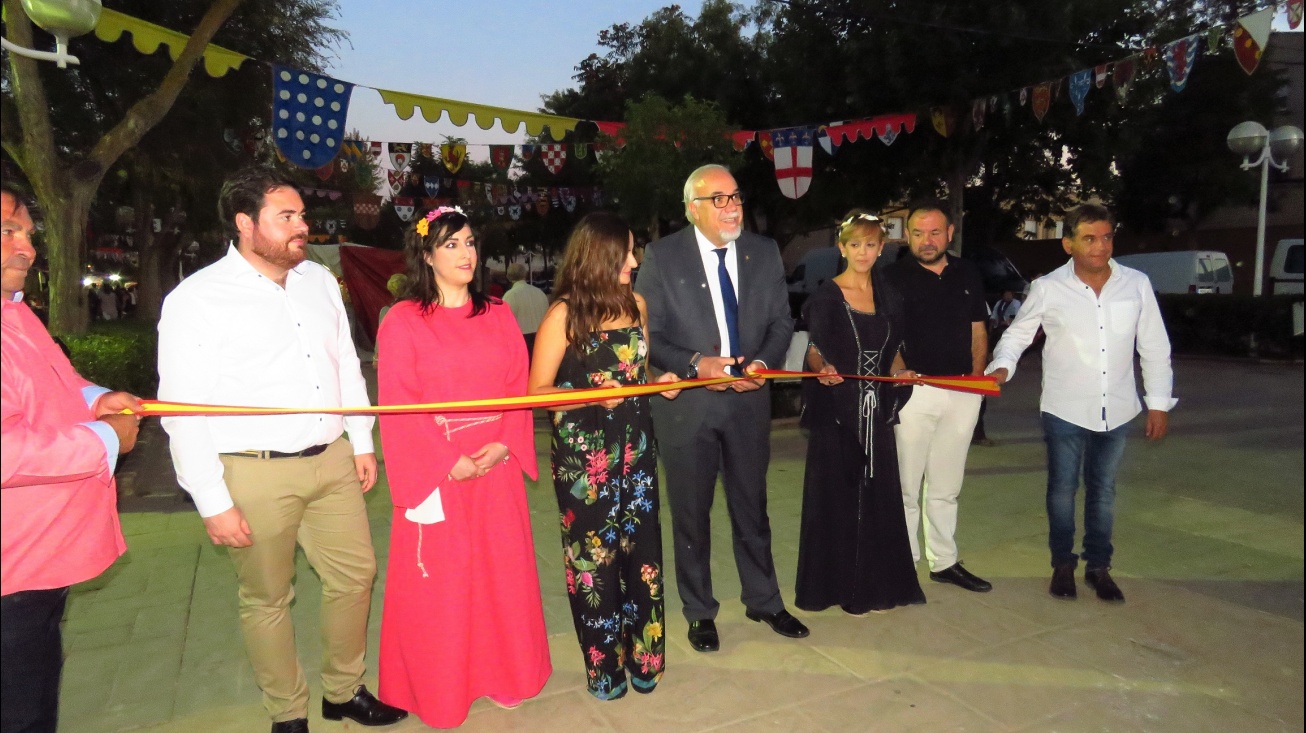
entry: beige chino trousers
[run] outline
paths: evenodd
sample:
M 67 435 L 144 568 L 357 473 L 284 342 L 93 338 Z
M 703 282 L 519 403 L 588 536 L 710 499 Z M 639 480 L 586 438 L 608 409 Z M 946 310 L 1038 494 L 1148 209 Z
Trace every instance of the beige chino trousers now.
M 321 675 L 324 698 L 336 703 L 351 700 L 363 674 L 371 588 L 377 571 L 367 515 L 350 445 L 342 437 L 321 454 L 312 457 L 268 459 L 223 455 L 224 477 L 233 500 L 252 530 L 252 546 L 228 549 L 238 575 L 241 628 L 247 652 L 268 711 L 274 723 L 307 717 L 309 691 L 297 653 L 290 606 L 293 599 L 296 544 L 300 545 L 322 582 L 321 632 L 324 651 Z

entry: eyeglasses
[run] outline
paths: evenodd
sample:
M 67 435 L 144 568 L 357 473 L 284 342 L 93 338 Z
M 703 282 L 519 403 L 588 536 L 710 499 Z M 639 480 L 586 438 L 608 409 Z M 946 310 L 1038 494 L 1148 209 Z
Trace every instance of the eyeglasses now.
M 725 208 L 730 203 L 741 206 L 744 202 L 744 198 L 741 192 L 736 192 L 732 194 L 718 194 L 711 196 L 696 197 L 691 199 L 692 202 L 705 201 L 711 201 L 714 207 L 720 209 Z

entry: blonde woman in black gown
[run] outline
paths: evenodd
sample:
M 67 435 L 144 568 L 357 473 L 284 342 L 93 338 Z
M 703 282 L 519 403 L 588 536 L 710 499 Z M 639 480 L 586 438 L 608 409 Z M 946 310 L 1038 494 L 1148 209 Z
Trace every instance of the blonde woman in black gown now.
M 901 358 L 903 328 L 901 298 L 873 268 L 883 248 L 884 230 L 880 220 L 866 211 L 854 210 L 839 224 L 838 247 L 848 265 L 839 275 L 822 285 L 804 305 L 803 314 L 810 333 L 807 367 L 827 376 L 805 381 L 802 425 L 810 431 L 805 476 L 795 605 L 810 612 L 837 606 L 853 616 L 926 601 L 915 572 L 905 524 L 893 425 L 912 388 L 879 382 L 843 379 L 836 374 L 913 377 Z

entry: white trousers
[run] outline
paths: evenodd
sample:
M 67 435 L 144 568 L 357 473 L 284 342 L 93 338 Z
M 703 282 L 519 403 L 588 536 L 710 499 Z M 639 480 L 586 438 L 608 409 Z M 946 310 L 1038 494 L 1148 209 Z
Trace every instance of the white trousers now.
M 926 554 L 932 571 L 944 570 L 957 562 L 957 550 L 955 540 L 958 498 L 963 481 L 968 451 L 981 406 L 981 396 L 919 385 L 914 387 L 912 396 L 901 411 L 895 432 L 906 521 L 913 557 L 918 563 L 921 557 L 919 538 L 922 496 L 924 503 L 924 527 Z

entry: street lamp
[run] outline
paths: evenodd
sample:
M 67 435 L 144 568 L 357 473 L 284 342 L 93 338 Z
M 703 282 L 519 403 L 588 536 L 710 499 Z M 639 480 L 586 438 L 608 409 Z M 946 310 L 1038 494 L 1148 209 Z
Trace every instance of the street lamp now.
M 1297 151 L 1303 140 L 1303 131 L 1292 125 L 1281 126 L 1270 132 L 1261 124 L 1253 121 L 1245 121 L 1235 126 L 1227 135 L 1227 144 L 1231 151 L 1244 157 L 1241 169 L 1249 170 L 1259 166 L 1261 170 L 1260 195 L 1258 216 L 1254 284 L 1254 296 L 1262 295 L 1263 281 L 1268 178 L 1268 170 L 1271 165 L 1282 172 L 1289 169 L 1287 158 Z M 1253 162 L 1252 156 L 1258 156 Z

